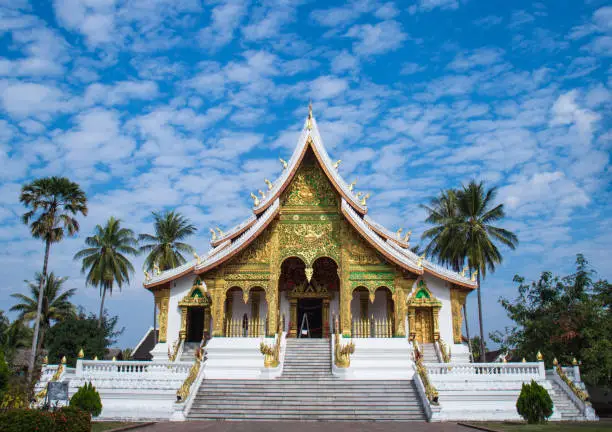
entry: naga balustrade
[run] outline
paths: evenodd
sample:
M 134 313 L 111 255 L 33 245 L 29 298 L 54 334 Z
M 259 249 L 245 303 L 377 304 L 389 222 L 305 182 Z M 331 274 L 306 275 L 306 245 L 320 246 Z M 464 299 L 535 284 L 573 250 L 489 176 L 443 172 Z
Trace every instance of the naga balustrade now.
M 373 318 L 366 318 L 364 319 L 354 319 L 352 322 L 352 327 L 351 336 L 354 338 L 389 338 L 393 337 L 393 323 L 392 319 L 388 318 L 377 319 Z
M 424 365 L 429 376 L 433 379 L 438 379 L 451 380 L 455 378 L 462 380 L 468 377 L 477 380 L 480 378 L 488 380 L 492 377 L 503 380 L 546 379 L 541 362 L 534 362 L 532 363 L 425 363 Z
M 267 319 L 251 318 L 243 318 L 239 319 L 227 320 L 225 324 L 225 337 L 262 337 L 266 335 Z

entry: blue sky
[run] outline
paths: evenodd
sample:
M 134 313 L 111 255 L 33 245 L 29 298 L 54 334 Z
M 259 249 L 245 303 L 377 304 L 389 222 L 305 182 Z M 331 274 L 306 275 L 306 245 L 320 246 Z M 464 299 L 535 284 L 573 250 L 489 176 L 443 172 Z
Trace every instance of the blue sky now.
M 610 191 L 612 8 L 603 1 L 511 1 L 444 0 L 331 2 L 275 0 L 246 1 L 150 0 L 0 0 L 0 273 L 0 310 L 12 305 L 11 293 L 25 290 L 23 281 L 41 269 L 43 244 L 31 238 L 19 219 L 24 210 L 17 201 L 21 184 L 39 176 L 64 175 L 80 183 L 88 194 L 90 211 L 78 237 L 53 246 L 49 269 L 69 278 L 66 286 L 79 288 L 76 302 L 95 312 L 99 304 L 98 290 L 86 286 L 72 257 L 92 230 L 113 214 L 138 233 L 151 231 L 150 211 L 175 208 L 189 217 L 201 230 L 191 241 L 202 255 L 208 248 L 208 227 L 228 228 L 251 214 L 249 194 L 280 173 L 279 155 L 287 160 L 297 140 L 310 98 L 330 157 L 344 160 L 339 171 L 348 180 L 358 177 L 358 188 L 374 193 L 369 203 L 371 216 L 393 229 L 412 229 L 416 241 L 424 229 L 424 212 L 417 207 L 440 190 L 476 178 L 499 187 L 498 201 L 506 203 L 508 218 L 504 225 L 518 233 L 521 244 L 483 284 L 486 332 L 509 325 L 497 298 L 515 295 L 514 273 L 534 278 L 544 269 L 564 274 L 572 269 L 575 253 L 583 252 L 604 278 L 612 278 L 609 262 L 612 246 Z M 152 296 L 142 288 L 141 256 L 131 285 L 113 294 L 107 305 L 127 329 L 119 345 L 134 345 L 152 321 Z M 473 332 L 476 318 L 475 294 L 469 304 Z

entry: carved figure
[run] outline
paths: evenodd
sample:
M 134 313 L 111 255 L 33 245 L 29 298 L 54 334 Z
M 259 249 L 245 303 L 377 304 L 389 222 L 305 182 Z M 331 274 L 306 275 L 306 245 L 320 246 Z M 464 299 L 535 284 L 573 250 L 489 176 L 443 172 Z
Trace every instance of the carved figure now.
M 260 202 L 258 197 L 254 194 L 253 195 L 252 191 L 250 195 L 253 200 L 254 204 L 255 207 L 259 206 Z
M 466 275 L 467 270 L 468 272 L 468 266 L 466 266 L 462 269 L 461 276 L 463 277 L 467 276 Z
M 288 168 L 288 164 L 284 159 L 280 158 L 279 159 L 280 161 L 283 166 L 283 170 L 286 170 Z
M 341 160 L 337 160 L 333 165 L 333 168 L 337 170 L 338 169 L 340 164 L 341 164 Z
M 474 282 L 475 282 L 478 274 L 478 270 L 475 270 L 471 277 L 471 281 Z
M 215 241 L 217 238 L 217 236 L 215 232 L 212 228 L 209 228 L 210 232 L 212 236 L 212 241 Z
M 199 265 L 201 263 L 201 259 L 199 255 L 195 252 L 193 252 L 193 255 L 196 260 L 196 263 Z
M 404 238 L 405 243 L 410 241 L 410 239 L 412 232 L 410 229 L 406 234 Z
M 425 254 L 421 255 L 423 256 L 420 256 L 417 262 L 417 265 L 419 268 L 422 267 L 424 259 L 425 259 Z
M 403 228 L 399 228 L 396 233 L 397 238 L 401 238 L 401 234 L 403 230 Z
M 349 191 L 353 191 L 354 188 L 357 182 L 357 179 L 356 179 L 348 185 L 348 187 Z
M 265 199 L 266 196 L 264 192 L 260 189 L 259 191 L 258 189 L 258 192 L 263 200 L 264 199 Z
M 156 262 L 154 265 L 154 273 L 155 275 L 159 275 L 161 272 L 158 264 Z
M 370 197 L 371 196 L 370 193 L 368 193 L 362 198 L 361 203 L 361 205 L 365 206 L 367 205 L 367 201 Z
M 219 237 L 223 237 L 224 236 L 224 232 L 218 227 L 216 227 L 217 232 L 218 230 Z
M 264 179 L 264 181 L 266 184 L 268 188 L 268 190 L 272 190 L 273 186 L 273 185 L 268 179 Z

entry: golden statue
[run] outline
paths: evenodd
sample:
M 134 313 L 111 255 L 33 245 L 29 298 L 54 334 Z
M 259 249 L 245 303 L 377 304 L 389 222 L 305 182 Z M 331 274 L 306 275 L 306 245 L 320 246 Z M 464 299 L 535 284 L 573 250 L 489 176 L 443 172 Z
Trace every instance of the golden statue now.
M 468 272 L 468 266 L 465 266 L 462 271 L 461 274 L 462 277 L 465 277 L 466 275 L 467 270 Z
M 423 254 L 423 255 L 419 257 L 417 263 L 417 265 L 420 269 L 423 266 L 423 262 L 425 258 L 425 254 Z
M 361 201 L 361 205 L 365 206 L 367 205 L 367 201 L 370 197 L 371 196 L 370 193 L 367 193 L 363 198 Z
M 265 179 L 264 180 L 264 181 L 266 184 L 268 188 L 268 190 L 272 190 L 273 189 L 273 185 L 267 178 Z
M 250 195 L 253 200 L 254 204 L 255 207 L 259 206 L 260 202 L 258 197 L 254 194 L 253 195 L 252 191 Z
M 224 232 L 218 227 L 216 227 L 216 229 L 218 233 L 219 237 L 223 237 L 224 236 Z
M 333 168 L 337 170 L 339 167 L 341 163 L 341 160 L 337 160 L 333 165 Z
M 356 178 L 353 182 L 348 185 L 348 187 L 349 191 L 353 191 L 354 188 L 357 182 L 357 180 Z
M 401 234 L 403 230 L 403 228 L 399 228 L 396 233 L 396 237 L 399 238 L 401 238 Z
M 356 197 L 359 199 L 363 193 L 364 192 L 359 191 L 361 192 L 357 192 Z
M 156 263 L 155 262 L 153 269 L 154 275 L 159 275 L 161 272 L 158 264 Z
M 151 280 L 151 275 L 145 270 L 143 270 L 145 278 L 145 282 L 146 280 L 147 282 Z
M 263 200 L 264 198 L 265 200 L 266 195 L 265 194 L 262 190 L 258 190 L 258 192 Z
M 217 236 L 215 232 L 212 228 L 209 228 L 210 232 L 212 236 L 212 241 L 213 241 L 217 240 Z
M 196 260 L 197 265 L 199 265 L 201 263 L 201 259 L 199 255 L 198 255 L 194 250 L 193 255 Z
M 283 166 L 283 170 L 286 170 L 288 168 L 288 164 L 284 159 L 280 158 L 279 159 Z
M 471 281 L 474 282 L 476 281 L 476 278 L 478 274 L 478 270 L 475 270 L 471 277 Z
M 404 238 L 405 243 L 410 241 L 410 239 L 412 232 L 410 229 L 406 234 Z

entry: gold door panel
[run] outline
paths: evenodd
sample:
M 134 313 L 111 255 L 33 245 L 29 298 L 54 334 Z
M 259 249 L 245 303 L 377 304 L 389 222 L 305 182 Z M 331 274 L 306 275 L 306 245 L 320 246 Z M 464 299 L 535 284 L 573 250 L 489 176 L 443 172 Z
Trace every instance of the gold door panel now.
M 415 326 L 416 338 L 417 342 L 421 344 L 426 343 L 434 343 L 433 330 L 433 319 L 432 310 L 429 308 L 417 308 L 415 311 Z

